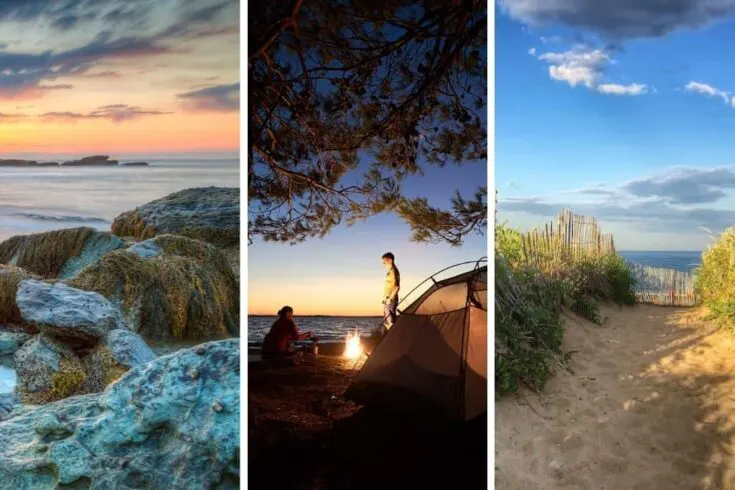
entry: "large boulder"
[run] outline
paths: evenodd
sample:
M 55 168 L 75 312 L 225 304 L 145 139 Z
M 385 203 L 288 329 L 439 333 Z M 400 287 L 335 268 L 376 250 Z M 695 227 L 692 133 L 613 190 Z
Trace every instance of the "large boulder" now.
M 220 249 L 210 244 L 181 236 L 161 235 L 124 249 L 111 252 L 83 270 L 69 284 L 74 287 L 99 293 L 121 305 L 129 328 L 148 339 L 188 339 L 211 340 L 239 334 L 239 289 L 226 257 Z
M 208 242 L 224 248 L 239 247 L 240 235 L 240 188 L 207 187 L 186 189 L 169 195 L 122 214 L 115 219 L 112 225 L 112 232 L 119 236 L 130 236 L 140 240 L 145 240 L 161 234 L 171 234 L 180 235 Z
M 35 326 L 41 331 L 55 336 L 74 340 L 81 343 L 94 344 L 112 330 L 125 327 L 120 309 L 103 296 L 94 292 L 85 291 L 71 287 L 63 283 L 51 283 L 35 280 L 24 280 L 18 287 L 16 302 L 21 314 L 22 320 Z
M 100 391 L 120 377 L 130 369 L 154 360 L 157 356 L 137 334 L 124 330 L 113 330 L 105 337 L 104 341 L 97 345 L 91 353 L 83 358 L 81 362 L 85 365 L 86 378 L 81 388 L 83 393 L 94 393 Z
M 17 378 L 17 392 L 25 403 L 42 404 L 70 397 L 75 395 L 101 392 L 107 386 L 118 379 L 130 369 L 153 361 L 157 357 L 139 336 L 126 330 L 114 330 L 105 336 L 90 352 L 80 355 L 60 339 L 44 334 L 39 335 L 24 344 L 14 355 Z
M 147 488 L 160 490 L 216 488 L 226 490 L 239 488 L 239 418 L 240 404 L 239 381 L 239 341 L 232 339 L 202 345 L 161 358 L 132 370 L 101 394 L 80 396 L 23 411 L 0 424 L 0 481 L 9 488 L 24 490 L 47 488 L 77 488 L 130 490 Z
M 97 260 L 108 252 L 125 246 L 125 242 L 118 237 L 107 232 L 101 232 L 89 227 L 79 227 L 35 234 L 14 236 L 0 243 L 0 264 L 7 264 L 14 265 L 45 278 L 52 278 L 61 277 L 67 279 L 76 275 L 81 269 Z
M 24 401 L 31 403 L 44 403 L 68 397 L 77 392 L 86 378 L 86 374 L 83 365 L 72 349 L 51 337 L 41 334 L 26 342 L 14 355 L 17 378 L 17 392 Z
M 0 331 L 0 356 L 9 355 L 13 354 L 26 342 L 32 337 L 28 334 L 20 332 Z
M 20 311 L 17 306 L 16 297 L 19 284 L 26 279 L 36 279 L 40 278 L 16 266 L 0 264 L 0 323 L 19 323 L 22 321 Z

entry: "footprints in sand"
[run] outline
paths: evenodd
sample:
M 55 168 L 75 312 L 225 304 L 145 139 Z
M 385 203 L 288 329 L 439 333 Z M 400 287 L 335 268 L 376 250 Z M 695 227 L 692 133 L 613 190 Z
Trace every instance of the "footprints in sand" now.
M 531 398 L 538 414 L 514 398 L 501 399 L 496 406 L 496 442 L 497 488 L 505 490 L 606 489 L 712 489 L 735 490 L 735 359 L 735 344 L 694 321 L 682 321 L 671 309 L 640 306 L 635 308 L 604 312 L 611 320 L 603 327 L 569 318 L 564 348 L 577 351 L 572 358 L 573 374 L 561 371 L 553 377 L 543 395 Z

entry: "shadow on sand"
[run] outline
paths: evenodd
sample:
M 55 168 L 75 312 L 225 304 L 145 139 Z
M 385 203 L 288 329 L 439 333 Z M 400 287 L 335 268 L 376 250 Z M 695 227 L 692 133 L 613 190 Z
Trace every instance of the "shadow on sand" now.
M 574 319 L 567 333 L 568 347 L 576 350 L 573 374 L 559 372 L 540 396 L 527 393 L 527 401 L 514 397 L 498 401 L 496 412 L 496 489 L 522 490 L 567 488 L 590 489 L 677 489 L 694 490 L 735 489 L 735 377 L 735 351 L 729 344 L 727 335 L 698 318 L 686 319 L 687 313 L 669 308 L 643 306 L 610 312 L 611 323 L 600 328 Z

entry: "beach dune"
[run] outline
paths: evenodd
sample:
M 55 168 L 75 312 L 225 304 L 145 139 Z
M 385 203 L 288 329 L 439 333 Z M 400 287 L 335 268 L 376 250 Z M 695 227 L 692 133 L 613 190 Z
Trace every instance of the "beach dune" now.
M 559 371 L 550 381 L 541 395 L 525 391 L 496 402 L 495 467 L 496 488 L 506 490 L 557 489 L 735 489 L 735 377 L 735 342 L 730 334 L 708 323 L 699 311 L 640 305 L 633 308 L 604 308 L 600 311 L 607 320 L 602 327 L 566 314 L 565 349 L 572 352 L 571 372 Z

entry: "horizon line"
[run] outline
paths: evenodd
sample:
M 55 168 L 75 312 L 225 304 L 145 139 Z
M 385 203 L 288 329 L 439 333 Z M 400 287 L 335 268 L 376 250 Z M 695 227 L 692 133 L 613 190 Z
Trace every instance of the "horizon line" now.
M 305 318 L 321 317 L 340 318 L 381 318 L 381 315 L 355 315 L 315 314 L 301 314 L 297 315 L 293 315 L 296 317 Z M 250 313 L 246 316 L 251 317 L 277 317 L 277 314 L 250 314 Z

